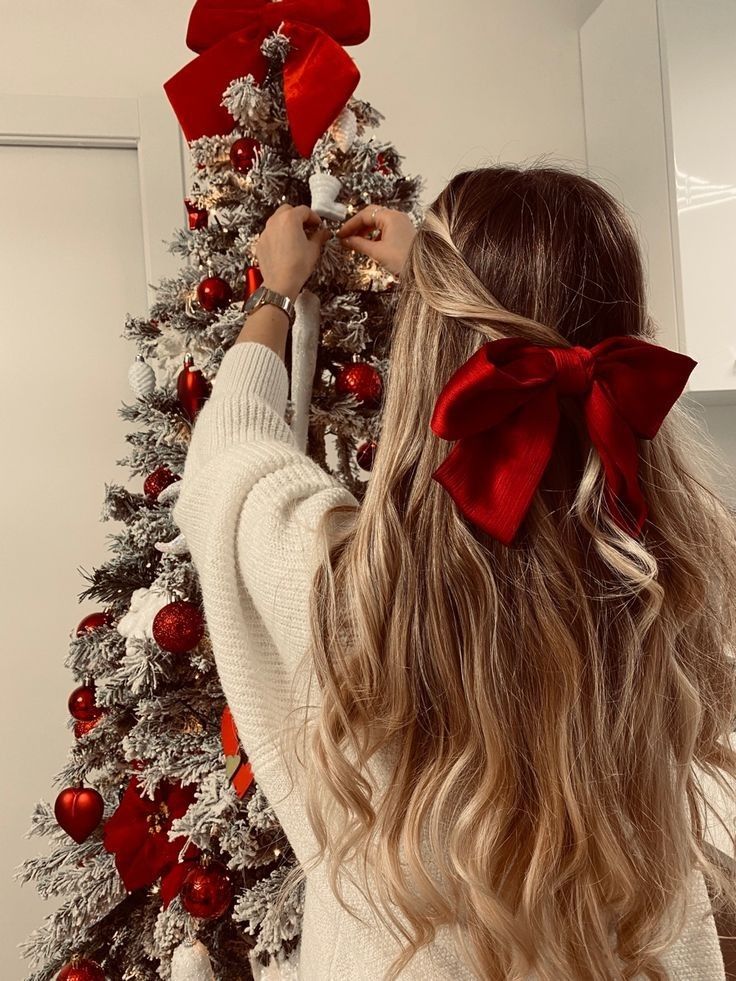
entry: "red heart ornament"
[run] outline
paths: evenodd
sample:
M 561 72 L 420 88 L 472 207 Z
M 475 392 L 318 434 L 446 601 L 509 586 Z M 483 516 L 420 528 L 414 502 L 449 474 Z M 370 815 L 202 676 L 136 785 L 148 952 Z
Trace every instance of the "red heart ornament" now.
M 84 842 L 100 824 L 104 810 L 104 803 L 100 794 L 92 788 L 78 787 L 72 787 L 62 790 L 56 799 L 54 810 L 57 824 L 78 843 Z

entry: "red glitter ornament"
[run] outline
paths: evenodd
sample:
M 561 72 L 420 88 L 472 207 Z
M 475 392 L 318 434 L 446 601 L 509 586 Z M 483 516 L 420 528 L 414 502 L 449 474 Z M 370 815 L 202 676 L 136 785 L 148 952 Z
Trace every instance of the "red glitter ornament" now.
M 383 388 L 381 376 L 375 367 L 365 362 L 354 362 L 343 367 L 336 378 L 335 387 L 338 395 L 354 395 L 360 404 L 369 408 L 376 408 L 380 403 Z
M 245 274 L 244 300 L 247 300 L 263 282 L 263 278 L 259 266 L 250 265 L 246 267 Z
M 213 861 L 205 865 L 194 866 L 184 880 L 180 895 L 183 907 L 193 916 L 205 919 L 217 918 L 225 913 L 231 902 L 233 893 L 232 884 L 226 868 L 221 863 Z
M 76 629 L 76 635 L 79 636 L 86 632 L 95 630 L 103 626 L 112 626 L 114 622 L 112 614 L 108 611 L 90 613 L 81 620 Z
M 373 465 L 377 443 L 372 440 L 367 440 L 358 447 L 356 453 L 356 459 L 359 466 L 366 471 L 370 471 Z
M 144 482 L 143 489 L 145 496 L 152 500 L 156 500 L 160 492 L 173 483 L 181 479 L 181 477 L 173 473 L 165 466 L 160 466 L 148 475 Z
M 84 842 L 98 826 L 102 818 L 104 810 L 104 803 L 100 794 L 95 789 L 78 786 L 66 788 L 56 798 L 54 811 L 57 822 L 64 831 L 78 843 Z
M 197 604 L 187 601 L 176 601 L 161 608 L 155 616 L 152 625 L 152 633 L 155 641 L 163 650 L 176 654 L 183 654 L 195 648 L 203 637 L 205 626 L 203 616 Z
M 195 419 L 197 414 L 210 394 L 210 384 L 199 369 L 193 367 L 193 356 L 188 352 L 184 359 L 184 365 L 177 378 L 177 393 L 180 405 L 191 422 Z
M 79 720 L 74 723 L 74 736 L 78 739 L 90 732 L 96 726 L 106 713 L 105 709 L 99 709 L 98 715 L 89 720 Z
M 231 163 L 234 169 L 239 172 L 246 172 L 251 169 L 255 160 L 256 153 L 261 148 L 259 142 L 255 139 L 248 137 L 243 137 L 234 141 L 230 149 L 229 155 Z
M 103 970 L 98 963 L 86 958 L 75 958 L 64 967 L 57 976 L 57 981 L 106 981 L 106 976 Z
M 70 695 L 68 701 L 69 711 L 73 718 L 80 721 L 88 722 L 98 717 L 101 711 L 95 703 L 95 694 L 94 685 L 81 685 L 75 689 Z
M 197 298 L 202 308 L 208 312 L 224 309 L 228 306 L 232 298 L 232 289 L 229 283 L 220 276 L 209 276 L 200 282 L 197 288 Z
M 208 223 L 208 212 L 206 208 L 199 208 L 192 202 L 188 199 L 184 199 L 188 215 L 189 229 L 194 230 L 207 227 Z

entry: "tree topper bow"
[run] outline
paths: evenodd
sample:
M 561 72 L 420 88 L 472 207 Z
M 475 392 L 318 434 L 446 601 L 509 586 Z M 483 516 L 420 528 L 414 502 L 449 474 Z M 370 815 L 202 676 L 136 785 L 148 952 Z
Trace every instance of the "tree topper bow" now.
M 233 129 L 233 118 L 221 103 L 223 92 L 234 78 L 251 74 L 258 85 L 266 76 L 267 60 L 260 50 L 263 40 L 276 29 L 290 38 L 291 46 L 284 65 L 284 96 L 288 121 L 294 143 L 301 156 L 310 157 L 315 144 L 336 118 L 352 94 L 360 78 L 359 70 L 342 46 L 359 44 L 368 37 L 370 29 L 369 0 L 196 0 L 189 19 L 186 42 L 188 47 L 200 53 L 166 82 L 163 86 L 188 142 L 204 136 L 225 135 Z

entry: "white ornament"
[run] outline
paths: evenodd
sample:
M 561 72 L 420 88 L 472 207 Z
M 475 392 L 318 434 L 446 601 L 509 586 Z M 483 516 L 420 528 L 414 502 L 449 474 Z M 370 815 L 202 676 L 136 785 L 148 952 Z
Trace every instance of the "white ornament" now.
M 190 550 L 184 535 L 181 531 L 175 538 L 168 542 L 159 541 L 154 543 L 156 548 L 161 552 L 166 554 L 181 555 L 185 554 Z M 161 503 L 171 503 L 177 500 L 181 489 L 182 480 L 178 480 L 173 482 L 165 487 L 157 496 L 156 500 Z
M 157 502 L 166 503 L 172 502 L 178 498 L 181 488 L 181 480 L 176 480 L 164 488 L 156 497 Z
M 340 113 L 330 128 L 330 132 L 338 146 L 343 151 L 347 151 L 355 140 L 357 133 L 357 118 L 354 112 L 346 106 Z
M 135 361 L 131 366 L 128 373 L 128 380 L 131 388 L 138 398 L 142 398 L 151 394 L 155 388 L 156 380 L 154 371 L 151 366 L 145 362 L 143 355 L 138 354 Z
M 290 397 L 293 407 L 293 414 L 290 426 L 298 447 L 306 453 L 309 415 L 319 339 L 320 317 L 320 298 L 308 290 L 303 290 L 295 300 L 296 314 L 292 330 L 291 373 L 291 386 Z
M 342 189 L 341 183 L 337 177 L 325 173 L 317 172 L 308 179 L 312 198 L 311 207 L 320 217 L 343 220 L 347 212 L 346 204 L 338 203 L 336 199 Z
M 174 950 L 171 962 L 171 981 L 215 981 L 215 977 L 207 949 L 198 939 L 191 943 L 184 941 Z
M 150 588 L 142 587 L 132 593 L 129 611 L 118 621 L 116 628 L 120 634 L 129 640 L 138 640 L 153 639 L 152 628 L 153 620 L 160 609 L 172 602 L 168 592 L 153 584 Z M 126 652 L 130 645 L 132 654 L 135 646 L 126 644 Z
M 299 948 L 289 957 L 281 960 L 273 959 L 264 967 L 257 959 L 251 952 L 250 959 L 250 964 L 254 981 L 299 981 Z

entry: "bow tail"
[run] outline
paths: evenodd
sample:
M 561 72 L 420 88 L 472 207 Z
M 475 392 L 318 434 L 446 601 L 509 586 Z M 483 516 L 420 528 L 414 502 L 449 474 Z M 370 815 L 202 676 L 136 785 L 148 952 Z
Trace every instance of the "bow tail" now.
M 290 37 L 292 47 L 284 65 L 284 93 L 287 115 L 294 144 L 302 157 L 310 156 L 317 141 L 334 121 L 346 104 L 358 84 L 360 74 L 354 62 L 341 45 L 325 32 L 306 23 L 285 21 L 281 27 L 281 32 Z
M 460 510 L 468 519 L 505 545 L 510 544 L 525 516 L 551 455 L 559 422 L 559 412 L 554 394 L 549 390 L 544 390 L 492 429 L 461 438 L 432 476 L 451 496 Z
M 639 482 L 639 449 L 637 436 L 600 384 L 594 383 L 585 406 L 585 415 L 588 432 L 601 460 L 605 478 L 605 496 L 607 505 L 614 521 L 632 537 L 638 537 L 648 516 L 648 507 Z
M 260 50 L 260 37 L 249 28 L 230 34 L 189 62 L 165 83 L 163 87 L 182 128 L 186 140 L 190 142 L 204 136 L 229 133 L 234 128 L 234 119 L 221 102 L 223 93 L 233 79 L 249 74 L 253 75 L 255 82 L 260 83 L 265 77 L 267 62 Z

